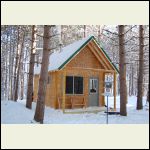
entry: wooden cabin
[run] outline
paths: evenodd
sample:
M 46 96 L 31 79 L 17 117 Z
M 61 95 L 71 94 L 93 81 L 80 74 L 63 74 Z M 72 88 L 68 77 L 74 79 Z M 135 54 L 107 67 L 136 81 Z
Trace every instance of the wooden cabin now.
M 106 53 L 96 40 L 94 36 L 90 36 L 79 41 L 77 41 L 63 48 L 59 51 L 53 52 L 50 56 L 48 72 L 48 77 L 46 93 L 45 102 L 46 106 L 49 106 L 56 109 L 61 108 L 65 109 L 66 108 L 77 108 L 97 106 L 101 107 L 105 105 L 104 98 L 104 83 L 106 74 L 112 74 L 114 77 L 114 84 L 113 88 L 114 98 L 114 108 L 116 108 L 116 75 L 118 71 L 115 65 L 111 61 Z M 34 101 L 38 100 L 37 99 L 38 85 L 40 71 L 40 67 L 35 69 L 34 82 Z

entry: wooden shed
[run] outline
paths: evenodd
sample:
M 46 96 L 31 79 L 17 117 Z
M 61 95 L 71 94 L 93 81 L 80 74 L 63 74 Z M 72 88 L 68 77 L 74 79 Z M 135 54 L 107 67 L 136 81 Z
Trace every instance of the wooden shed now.
M 90 36 L 79 41 L 77 41 L 63 48 L 59 51 L 53 52 L 50 56 L 48 72 L 48 77 L 46 93 L 45 102 L 46 106 L 49 106 L 56 109 L 61 108 L 65 109 L 66 108 L 89 107 L 96 106 L 101 107 L 105 105 L 104 98 L 104 88 L 105 74 L 109 74 L 113 75 L 114 79 L 113 89 L 114 99 L 114 109 L 116 109 L 116 75 L 118 71 L 115 65 L 111 61 L 107 54 L 96 40 L 94 36 Z M 35 69 L 34 82 L 34 101 L 37 101 L 38 83 L 39 81 L 40 67 Z

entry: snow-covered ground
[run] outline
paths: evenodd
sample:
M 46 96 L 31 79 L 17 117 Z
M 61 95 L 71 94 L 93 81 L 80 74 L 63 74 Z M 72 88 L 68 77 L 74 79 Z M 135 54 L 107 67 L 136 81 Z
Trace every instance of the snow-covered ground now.
M 72 114 L 65 114 L 60 110 L 55 110 L 49 107 L 45 107 L 45 112 L 44 123 L 47 124 L 106 124 L 106 113 L 104 113 L 104 111 L 96 113 L 92 113 Z M 27 124 L 36 123 L 33 119 L 36 105 L 34 102 L 32 110 L 27 109 L 25 106 L 26 101 L 24 100 L 19 100 L 16 102 L 4 100 L 2 100 L 1 103 L 1 123 L 4 124 Z M 149 106 L 144 104 L 146 104 L 146 100 L 145 96 L 143 99 L 143 103 L 144 107 L 143 110 L 136 110 L 136 97 L 129 97 L 128 99 L 127 110 L 128 114 L 127 116 L 113 115 L 109 115 L 109 124 L 149 124 Z M 113 97 L 109 97 L 109 107 L 113 107 Z M 119 112 L 119 101 L 119 97 L 117 97 L 117 109 Z

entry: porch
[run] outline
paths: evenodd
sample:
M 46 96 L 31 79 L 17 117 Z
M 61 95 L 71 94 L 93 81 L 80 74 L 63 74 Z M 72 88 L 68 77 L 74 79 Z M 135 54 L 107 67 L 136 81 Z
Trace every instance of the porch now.
M 81 100 L 80 102 L 74 98 L 75 99 L 71 99 L 71 97 L 69 101 L 68 100 L 68 95 L 66 93 L 66 78 L 69 72 L 69 69 L 73 70 L 74 69 L 80 71 L 80 70 L 85 71 L 85 70 L 91 72 L 89 71 L 95 72 L 99 74 L 103 73 L 105 77 L 105 75 L 112 75 L 113 79 L 113 87 L 114 105 L 113 110 L 116 111 L 116 73 L 117 75 L 116 71 L 112 70 L 100 69 L 87 68 L 74 67 L 72 68 L 63 69 L 62 71 L 63 77 L 63 92 L 62 99 L 59 103 L 59 107 L 61 105 L 60 109 L 62 109 L 63 113 L 83 113 L 88 112 L 88 113 L 92 112 L 96 113 L 101 111 L 105 111 L 106 109 L 106 107 L 104 107 L 105 103 L 103 106 L 96 106 L 90 107 L 88 104 L 88 96 L 87 96 L 89 91 L 88 91 L 81 96 Z M 106 79 L 104 78 L 100 80 L 101 81 L 97 83 L 101 84 L 98 86 L 102 89 L 99 90 L 104 92 L 101 92 L 98 98 L 99 100 L 99 97 L 103 97 L 104 99 L 104 95 L 103 95 L 105 91 L 104 83 Z M 89 74 L 84 74 L 83 78 L 87 79 L 88 78 L 89 80 Z M 78 108 L 75 106 L 80 106 L 83 108 Z M 86 85 L 84 82 L 84 86 L 88 86 L 87 82 Z M 87 89 L 89 87 L 83 87 Z M 72 109 L 68 109 L 68 105 L 70 108 Z

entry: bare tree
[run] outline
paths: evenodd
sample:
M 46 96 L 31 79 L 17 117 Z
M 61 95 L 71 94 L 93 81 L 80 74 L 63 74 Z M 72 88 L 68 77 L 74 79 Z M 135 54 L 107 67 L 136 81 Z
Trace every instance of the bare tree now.
M 84 25 L 84 39 L 86 36 L 86 25 Z
M 13 88 L 13 100 L 15 100 L 15 93 L 16 83 L 17 73 L 17 69 L 19 57 L 20 45 L 20 28 L 18 25 L 17 30 L 17 46 L 15 60 L 14 74 L 14 76 L 13 74 L 14 78 L 13 81 L 14 79 Z
M 23 54 L 22 52 L 22 57 L 20 71 L 20 83 L 21 87 L 20 92 L 20 99 L 23 100 L 24 94 L 24 71 L 23 58 Z
M 18 97 L 18 88 L 19 78 L 21 63 L 21 58 L 22 60 L 21 56 L 22 58 L 22 53 L 24 45 L 25 31 L 22 31 L 22 41 L 20 47 L 19 60 L 17 66 L 17 70 L 16 79 L 15 90 L 14 97 L 14 101 L 17 101 Z
M 147 96 L 147 102 L 149 102 L 149 85 L 148 83 L 148 87 Z
M 7 36 L 6 49 L 6 54 L 5 58 L 6 56 L 5 60 L 6 58 L 5 65 L 5 70 L 6 72 L 5 77 L 6 75 L 5 80 L 5 90 L 4 91 L 6 100 L 8 97 L 8 46 L 9 42 L 8 39 L 9 35 L 7 32 Z
M 127 100 L 127 96 L 126 83 L 126 74 L 125 70 L 126 72 L 125 65 L 126 65 L 125 62 L 125 54 L 124 39 L 124 25 L 120 25 L 118 26 L 119 30 L 119 64 L 120 80 L 120 115 L 125 116 L 127 116 L 126 104 Z
M 134 95 L 134 80 L 133 82 L 134 78 L 134 75 L 133 64 L 131 64 L 131 95 Z
M 34 68 L 35 53 L 36 49 L 36 34 L 37 30 L 35 25 L 33 25 L 32 28 L 32 41 L 31 50 L 30 59 L 29 74 L 28 81 L 27 96 L 26 107 L 30 109 L 32 108 L 32 104 L 33 92 L 33 82 Z
M 138 91 L 137 96 L 137 110 L 143 109 L 143 103 L 142 99 L 143 95 L 143 68 L 144 60 L 143 55 L 144 45 L 143 30 L 144 32 L 143 25 L 140 25 L 139 28 L 139 66 L 138 81 L 138 89 L 137 93 Z
M 10 62 L 10 67 L 11 65 L 10 72 L 10 76 L 9 74 L 10 78 L 10 99 L 13 100 L 13 81 L 14 67 L 14 63 L 15 49 L 15 39 L 12 40 L 12 46 L 11 50 L 12 52 Z M 13 35 L 13 39 L 15 37 L 15 30 L 13 27 L 13 34 L 12 32 Z
M 50 49 L 49 50 L 50 36 L 50 30 L 51 26 L 47 25 L 44 25 L 44 32 L 43 43 L 44 41 L 43 46 L 43 52 L 41 68 L 39 83 L 38 93 L 38 97 L 37 101 L 35 114 L 34 116 L 34 120 L 38 122 L 43 123 L 44 117 L 45 101 L 46 90 L 48 74 L 49 57 Z

